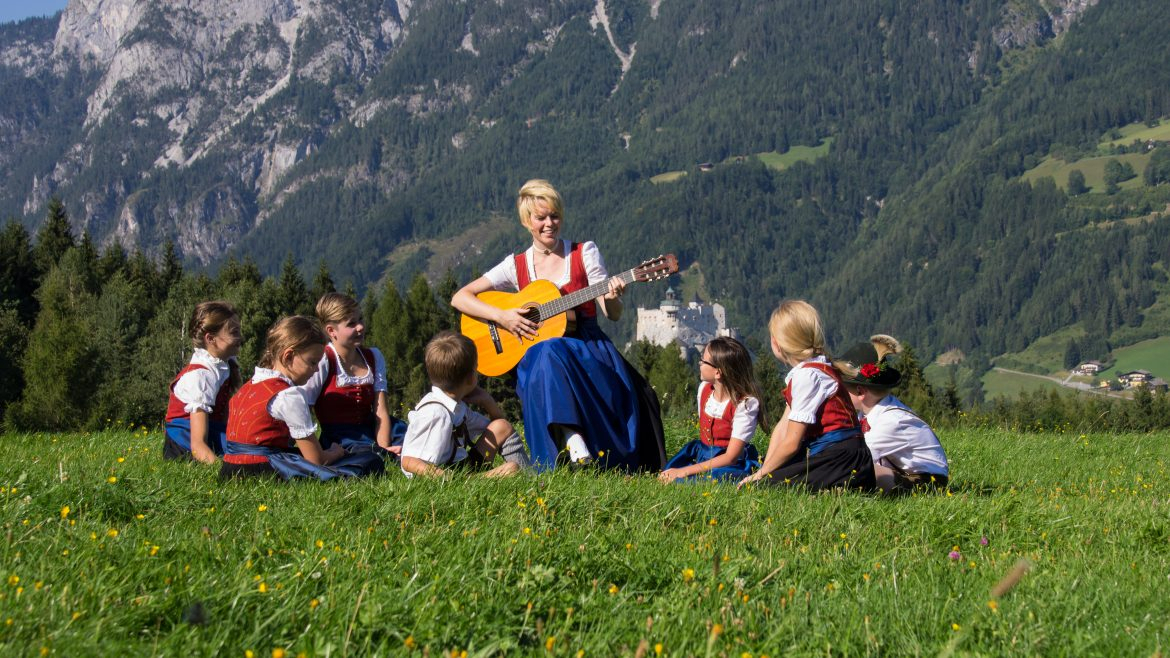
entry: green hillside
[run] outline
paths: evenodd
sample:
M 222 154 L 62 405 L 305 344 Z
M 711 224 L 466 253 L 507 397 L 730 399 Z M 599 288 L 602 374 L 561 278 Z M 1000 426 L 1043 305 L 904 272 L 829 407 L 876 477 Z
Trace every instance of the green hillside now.
M 1149 153 L 1088 157 L 1067 163 L 1049 155 L 1036 167 L 1023 174 L 1023 179 L 1029 182 L 1034 182 L 1044 177 L 1051 177 L 1062 190 L 1067 190 L 1069 172 L 1078 169 L 1084 176 L 1085 182 L 1090 192 L 1105 193 L 1105 170 L 1107 162 L 1114 160 L 1130 165 L 1137 174 L 1134 178 L 1118 183 L 1119 188 L 1129 190 L 1139 189 L 1144 185 L 1141 176 L 1151 158 Z
M 1102 142 L 1101 146 L 1121 146 L 1130 144 L 1134 141 L 1145 142 L 1149 140 L 1158 141 L 1170 140 L 1170 121 L 1162 120 L 1158 125 L 1150 126 L 1143 122 L 1135 122 L 1119 128 L 1112 132 L 1107 141 Z
M 1114 350 L 1113 355 L 1115 362 L 1113 366 L 1100 374 L 1101 379 L 1113 378 L 1122 373 L 1135 370 L 1145 370 L 1160 378 L 1170 381 L 1170 335 L 1144 341 L 1132 345 Z
M 248 257 L 262 275 L 279 272 L 288 255 L 304 274 L 325 264 L 338 282 L 352 281 L 360 296 L 390 278 L 402 287 L 419 271 L 465 282 L 529 240 L 514 218 L 514 191 L 532 176 L 553 180 L 566 199 L 566 238 L 596 240 L 612 268 L 624 267 L 661 252 L 676 252 L 683 267 L 701 263 L 705 286 L 747 335 L 762 340 L 769 311 L 784 297 L 809 298 L 823 313 L 832 344 L 846 344 L 881 330 L 916 346 L 925 362 L 954 347 L 968 355 L 963 399 L 979 399 L 978 380 L 996 356 L 1025 353 L 1036 342 L 1075 328 L 1093 348 L 1170 335 L 1170 313 L 1157 311 L 1170 245 L 1170 182 L 1145 183 L 1141 173 L 1159 153 L 1122 153 L 1133 139 L 1157 139 L 1170 116 L 1170 69 L 1155 56 L 1170 40 L 1164 1 L 1147 0 L 1086 6 L 1060 35 L 1049 32 L 1064 1 L 994 0 L 948 3 L 787 0 L 775 3 L 607 1 L 608 32 L 596 22 L 597 2 L 414 2 L 408 26 L 364 79 L 352 78 L 346 66 L 290 77 L 285 88 L 226 129 L 191 166 L 155 167 L 159 151 L 174 138 L 164 112 L 190 89 L 149 99 L 132 84 L 118 110 L 93 128 L 80 125 L 103 71 L 62 64 L 31 76 L 0 66 L 0 211 L 35 227 L 44 216 L 23 214 L 31 193 L 56 193 L 102 252 L 121 239 L 156 260 L 169 239 L 192 268 L 197 237 L 235 245 L 215 258 L 211 270 Z M 307 156 L 262 191 L 256 175 L 276 138 L 300 141 Z M 1103 194 L 1104 166 L 1112 158 L 1132 164 L 1136 177 Z M 308 26 L 294 61 L 311 61 L 331 25 Z M 1081 169 L 1093 193 L 1070 197 L 1064 190 L 1070 168 Z M 632 289 L 630 304 L 656 304 L 667 284 Z M 164 45 L 175 38 L 160 21 L 135 37 Z M 619 342 L 634 335 L 631 314 L 609 329 Z M 381 4 L 343 5 L 358 24 Z M 80 163 L 67 157 L 78 143 L 95 154 Z M 30 37 L 2 28 L 0 47 Z M 49 191 L 42 182 L 51 174 L 70 177 Z M 51 26 L 39 23 L 34 36 L 47 41 Z M 1059 352 L 1059 340 L 1035 351 Z

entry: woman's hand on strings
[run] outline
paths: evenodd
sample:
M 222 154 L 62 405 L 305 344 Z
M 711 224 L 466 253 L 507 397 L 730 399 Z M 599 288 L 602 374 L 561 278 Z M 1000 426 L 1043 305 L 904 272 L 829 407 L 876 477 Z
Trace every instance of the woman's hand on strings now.
M 497 324 L 516 336 L 522 339 L 526 338 L 531 339 L 535 338 L 538 327 L 538 324 L 528 318 L 518 309 L 502 309 L 496 321 Z

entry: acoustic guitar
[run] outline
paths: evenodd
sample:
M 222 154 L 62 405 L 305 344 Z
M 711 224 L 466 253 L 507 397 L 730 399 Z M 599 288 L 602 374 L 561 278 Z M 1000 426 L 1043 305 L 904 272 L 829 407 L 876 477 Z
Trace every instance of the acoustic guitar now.
M 516 366 L 530 347 L 539 342 L 564 335 L 567 325 L 566 312 L 581 304 L 594 299 L 608 292 L 609 283 L 608 279 L 563 296 L 554 284 L 546 280 L 534 280 L 520 292 L 514 293 L 491 291 L 480 293 L 478 299 L 499 309 L 524 309 L 523 315 L 537 324 L 536 337 L 522 339 L 491 322 L 485 322 L 464 313 L 461 317 L 461 332 L 476 344 L 478 355 L 478 371 L 485 376 L 497 376 L 506 373 Z M 626 284 L 662 279 L 678 271 L 677 259 L 672 253 L 650 259 L 616 276 Z

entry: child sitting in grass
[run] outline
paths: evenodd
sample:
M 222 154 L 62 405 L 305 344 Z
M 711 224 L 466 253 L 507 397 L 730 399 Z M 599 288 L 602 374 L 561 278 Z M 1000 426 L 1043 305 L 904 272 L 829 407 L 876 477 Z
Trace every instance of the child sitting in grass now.
M 869 341 L 850 348 L 836 364 L 853 403 L 862 416 L 861 424 L 865 441 L 872 455 L 878 487 L 887 492 L 908 492 L 919 488 L 947 486 L 949 472 L 947 458 L 938 438 L 927 424 L 889 391 L 901 381 L 901 374 L 891 362 L 891 357 L 901 352 L 900 342 L 890 336 L 874 335 Z
M 498 404 L 478 383 L 476 347 L 469 338 L 447 330 L 438 334 L 427 344 L 424 357 L 425 367 L 433 388 L 408 415 L 409 422 L 401 453 L 401 468 L 406 475 L 440 476 L 454 466 L 485 470 L 485 477 L 499 477 L 513 474 L 530 465 L 522 440 L 505 418 Z M 496 468 L 490 468 L 498 451 L 503 455 L 505 462 Z M 469 403 L 481 407 L 489 416 L 475 412 L 468 408 Z

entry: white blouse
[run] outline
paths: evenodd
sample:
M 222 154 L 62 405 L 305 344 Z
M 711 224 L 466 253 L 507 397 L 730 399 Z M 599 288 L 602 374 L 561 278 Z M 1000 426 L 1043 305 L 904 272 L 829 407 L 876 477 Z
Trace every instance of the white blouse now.
M 831 364 L 824 355 L 817 355 L 799 364 L 790 370 L 785 379 L 786 384 L 791 386 L 792 400 L 789 406 L 789 419 L 810 425 L 817 423 L 817 413 L 826 400 L 833 396 L 838 390 L 837 382 L 831 376 L 816 368 L 803 366 L 810 363 Z
M 757 427 L 759 410 L 759 401 L 754 397 L 745 397 L 737 406 L 733 416 L 731 437 L 748 444 L 752 442 Z M 716 418 L 721 418 L 725 412 L 730 399 L 719 401 L 712 394 L 708 399 L 704 410 L 709 417 Z M 697 405 L 701 405 L 704 391 L 713 384 L 702 382 L 697 393 Z
M 514 255 L 510 255 L 484 274 L 495 290 L 520 290 Z M 582 259 L 590 286 L 609 278 L 607 270 L 599 250 L 594 242 L 589 241 L 582 243 Z M 562 255 L 564 259 L 564 269 L 560 277 L 552 282 L 559 288 L 570 282 L 571 277 L 570 248 L 570 241 L 562 239 L 560 242 Z M 534 260 L 534 249 L 530 246 L 525 252 L 530 282 L 537 279 Z
M 217 358 L 202 348 L 196 348 L 189 363 L 204 367 L 191 370 L 178 379 L 173 389 L 176 398 L 183 402 L 185 412 L 189 414 L 197 410 L 211 413 L 220 389 L 230 377 L 230 361 Z
M 437 387 L 432 387 L 431 391 L 421 399 L 416 408 L 408 413 L 408 427 L 403 443 L 401 457 L 414 457 L 435 466 L 442 466 L 464 460 L 468 457 L 467 447 L 455 446 L 454 455 L 450 462 L 444 461 L 452 454 L 453 432 L 454 427 L 466 421 L 470 441 L 475 442 L 486 430 L 491 421 L 487 417 L 469 408 L 467 404 L 453 399 Z M 403 468 L 402 472 L 409 478 L 414 476 Z M 427 404 L 434 401 L 440 404 Z
M 351 376 L 341 362 L 339 356 L 335 353 L 333 366 L 338 386 L 342 387 L 357 386 L 372 383 L 375 393 L 387 391 L 386 364 L 382 353 L 376 348 L 369 348 L 374 355 L 374 365 L 369 364 L 360 350 L 358 352 L 368 370 L 364 376 Z M 327 378 L 330 365 L 329 360 L 330 350 L 325 350 L 316 373 L 303 385 L 299 387 L 306 401 L 310 406 L 315 405 L 321 393 L 327 384 Z
M 899 469 L 908 473 L 948 475 L 948 461 L 938 438 L 929 426 L 893 395 L 887 395 L 864 416 L 870 428 L 865 434 L 864 439 L 872 454 L 874 462 Z
M 291 438 L 296 439 L 303 439 L 313 436 L 318 429 L 312 418 L 309 406 L 299 387 L 294 385 L 277 393 L 268 403 L 267 410 L 272 417 L 285 423 L 289 427 Z M 291 384 L 291 380 L 280 372 L 258 366 L 251 381 L 256 384 L 274 378 L 279 378 Z

